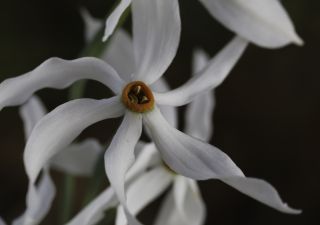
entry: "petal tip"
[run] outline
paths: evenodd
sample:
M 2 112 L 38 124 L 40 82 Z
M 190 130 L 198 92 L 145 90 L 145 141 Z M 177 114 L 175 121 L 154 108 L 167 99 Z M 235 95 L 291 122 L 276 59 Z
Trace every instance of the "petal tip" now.
M 296 209 L 292 208 L 286 204 L 285 203 L 285 208 L 286 208 L 283 212 L 290 214 L 293 214 L 298 215 L 302 213 L 304 211 L 300 209 Z
M 293 43 L 299 46 L 303 46 L 305 44 L 303 40 L 300 36 L 296 35 L 295 36 L 295 37 L 293 41 Z
M 102 39 L 103 42 L 106 42 L 108 39 L 110 35 L 110 34 L 105 33 L 105 34 Z

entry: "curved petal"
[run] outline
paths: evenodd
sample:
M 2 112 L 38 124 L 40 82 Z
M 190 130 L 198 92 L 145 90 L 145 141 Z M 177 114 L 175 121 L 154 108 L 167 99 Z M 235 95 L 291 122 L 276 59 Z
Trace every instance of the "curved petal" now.
M 86 8 L 82 7 L 80 10 L 80 13 L 84 22 L 85 34 L 85 39 L 88 44 L 95 36 L 100 29 L 102 27 L 103 23 L 101 20 L 94 18 Z
M 215 147 L 190 137 L 170 126 L 157 109 L 155 109 L 144 117 L 144 121 L 149 128 L 153 139 L 165 162 L 175 171 L 187 177 L 198 180 L 205 179 L 219 179 L 230 185 L 240 191 L 282 212 L 295 213 L 299 212 L 288 207 L 279 197 L 265 182 L 257 182 L 257 180 L 251 180 L 251 178 L 246 178 L 239 168 L 234 164 L 228 156 Z
M 20 107 L 19 112 L 21 117 L 23 121 L 25 134 L 26 139 L 28 138 L 31 133 L 32 130 L 36 124 L 47 112 L 43 104 L 40 99 L 36 96 L 32 96 L 26 103 Z
M 38 184 L 38 186 L 30 181 L 27 194 L 27 208 L 24 214 L 18 218 L 13 221 L 12 225 L 34 225 L 38 224 L 42 221 L 49 211 L 54 198 L 56 192 L 54 184 L 49 174 L 48 169 L 45 169 L 43 174 Z
M 54 156 L 52 158 L 50 161 L 51 168 L 58 170 L 77 176 L 90 176 L 94 171 L 95 166 L 99 156 L 100 156 L 103 148 L 99 142 L 95 139 L 87 139 L 79 143 L 72 144 L 65 149 Z
M 127 192 L 127 198 L 128 208 L 132 214 L 136 215 L 144 208 L 150 203 L 162 194 L 172 181 L 173 177 L 163 167 L 157 167 L 147 172 L 138 178 L 128 187 Z M 117 214 L 116 225 L 126 225 L 127 223 L 124 215 L 122 210 L 119 210 Z
M 166 93 L 154 93 L 155 100 L 158 104 L 163 105 L 169 105 L 178 106 L 186 104 L 192 101 L 194 97 L 200 94 L 210 90 L 220 85 L 230 72 L 240 58 L 244 51 L 248 43 L 248 42 L 243 39 L 239 37 L 236 37 L 214 57 L 202 71 L 199 75 L 195 76 L 179 88 L 173 90 Z
M 115 194 L 113 189 L 112 188 L 108 188 L 104 191 L 84 208 L 70 221 L 65 225 L 93 225 L 98 223 L 104 216 L 104 212 L 109 209 L 116 206 L 118 202 Z
M 176 203 L 174 197 L 174 192 L 172 189 L 166 196 L 164 201 L 161 206 L 161 207 L 157 216 L 154 224 L 157 225 L 188 225 L 178 210 L 176 206 Z
M 100 100 L 86 99 L 80 99 L 68 102 L 58 107 L 40 120 L 33 130 L 28 140 L 24 154 L 24 161 L 27 174 L 32 183 L 35 181 L 40 171 L 50 158 L 68 146 L 84 129 L 92 124 L 104 119 L 116 117 L 122 115 L 125 109 L 120 101 L 118 96 L 112 98 Z
M 141 114 L 131 112 L 127 110 L 123 121 L 120 126 L 109 147 L 105 154 L 105 164 L 106 172 L 112 187 L 115 191 L 120 202 L 123 205 L 129 224 L 135 225 L 140 223 L 134 219 L 127 209 L 126 203 L 125 190 L 125 176 L 128 170 L 132 165 L 134 161 L 135 157 L 134 153 L 134 149 L 141 135 L 142 129 L 142 118 Z
M 200 225 L 204 223 L 205 217 L 206 212 L 204 203 L 201 196 L 197 183 L 193 180 L 186 178 L 182 176 L 176 176 L 174 184 L 174 192 L 175 202 L 177 209 L 180 214 L 180 217 L 185 224 L 196 225 Z
M 136 0 L 132 2 L 133 26 L 133 35 L 136 64 L 136 70 L 133 79 L 136 80 L 141 80 L 149 84 L 154 82 L 161 77 L 171 63 L 176 53 L 179 43 L 181 29 L 181 25 L 179 9 L 179 5 L 177 0 L 151 0 L 147 1 L 143 0 Z
M 103 54 L 101 58 L 111 65 L 112 67 L 116 69 L 120 76 L 124 81 L 131 81 L 131 77 L 133 72 L 135 68 L 134 54 L 133 49 L 133 44 L 131 38 L 127 33 L 127 32 L 121 29 L 119 29 L 114 35 L 111 39 L 107 49 L 106 50 Z
M 126 184 L 129 184 L 148 169 L 149 168 L 155 165 L 160 162 L 160 157 L 158 151 L 157 152 L 155 145 L 152 143 L 148 143 L 150 144 L 145 144 L 138 156 L 137 156 L 135 161 L 131 168 L 128 171 L 126 175 Z
M 0 85 L 0 110 L 4 107 L 18 105 L 26 101 L 35 92 L 43 88 L 56 88 L 60 89 L 65 88 L 74 82 L 81 79 L 92 79 L 100 82 L 104 84 L 116 93 L 120 92 L 124 83 L 113 68 L 101 60 L 91 57 L 85 57 L 74 60 L 65 60 L 57 58 L 51 58 L 47 60 L 35 69 L 32 71 L 20 76 L 3 81 Z
M 159 105 L 160 110 L 161 112 L 169 123 L 174 127 L 177 127 L 178 125 L 177 110 L 175 107 L 163 105 Z M 154 91 L 159 92 L 166 92 L 170 90 L 170 88 L 168 84 L 165 80 L 164 78 L 161 78 L 151 85 L 151 89 Z
M 157 148 L 160 152 L 165 162 L 175 171 L 185 176 L 198 180 L 217 178 L 221 176 L 243 176 L 242 172 L 227 155 L 215 147 L 199 140 L 191 137 L 170 126 L 166 120 L 163 117 L 157 108 L 152 111 L 145 114 L 143 118 L 146 126 L 148 127 L 151 133 L 152 139 L 156 145 Z
M 131 3 L 131 0 L 121 0 L 117 7 L 114 10 L 107 19 L 106 22 L 105 32 L 104 34 L 103 41 L 105 41 L 111 36 L 115 29 L 122 15 Z
M 0 216 L 0 225 L 6 225 L 6 224 L 2 218 Z
M 209 91 L 209 92 L 202 94 L 198 96 L 187 106 L 186 111 L 186 126 L 185 130 L 186 134 L 204 141 L 208 141 L 212 135 L 213 125 L 213 120 L 212 122 L 214 108 L 215 104 L 214 91 Z M 194 54 L 193 64 L 194 74 L 195 74 L 204 68 L 207 63 L 209 58 L 203 51 L 197 50 Z
M 227 178 L 221 178 L 222 181 L 236 189 L 241 192 L 266 205 L 284 213 L 297 214 L 301 213 L 303 211 L 291 208 L 285 203 L 280 198 L 279 194 L 274 187 L 265 181 L 260 179 L 255 178 L 243 177 L 231 177 Z
M 229 1 L 221 0 L 200 0 L 210 13 L 215 18 L 230 30 L 235 32 L 241 36 L 258 45 L 263 47 L 274 48 L 281 47 L 290 43 L 294 43 L 300 45 L 304 43 L 299 36 L 295 33 L 294 27 L 287 13 L 279 0 L 227 0 Z

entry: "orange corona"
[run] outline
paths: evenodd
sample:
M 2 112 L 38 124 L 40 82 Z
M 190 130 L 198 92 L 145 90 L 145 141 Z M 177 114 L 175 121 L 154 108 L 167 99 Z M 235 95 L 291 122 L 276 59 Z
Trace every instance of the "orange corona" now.
M 154 106 L 154 97 L 151 90 L 150 89 L 144 82 L 140 81 L 133 81 L 126 85 L 122 93 L 122 100 L 125 106 L 130 110 L 139 113 L 143 113 L 152 110 Z

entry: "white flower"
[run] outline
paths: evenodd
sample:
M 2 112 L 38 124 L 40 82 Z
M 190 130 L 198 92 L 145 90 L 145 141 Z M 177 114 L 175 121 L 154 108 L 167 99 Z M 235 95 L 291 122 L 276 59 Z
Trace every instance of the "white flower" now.
M 242 172 L 228 156 L 215 147 L 183 133 L 172 127 L 162 115 L 159 109 L 162 105 L 178 106 L 191 102 L 196 96 L 214 88 L 221 83 L 238 60 L 247 46 L 247 42 L 239 37 L 234 38 L 200 73 L 178 88 L 168 92 L 160 92 L 152 91 L 152 84 L 162 76 L 174 58 L 179 42 L 181 25 L 177 0 L 137 0 L 132 3 L 133 11 L 133 28 L 134 70 L 129 74 L 118 74 L 112 67 L 99 59 L 88 57 L 71 61 L 67 61 L 55 58 L 48 60 L 32 71 L 19 77 L 6 80 L 0 86 L 0 107 L 16 105 L 23 103 L 36 91 L 44 87 L 63 88 L 77 80 L 85 78 L 97 80 L 110 88 L 117 95 L 111 98 L 99 100 L 87 99 L 80 99 L 68 102 L 58 107 L 40 120 L 33 130 L 28 140 L 24 154 L 24 161 L 29 179 L 34 182 L 42 169 L 49 159 L 67 146 L 87 127 L 94 123 L 109 118 L 125 116 L 105 155 L 105 162 L 107 174 L 111 184 L 125 210 L 129 224 L 140 224 L 127 212 L 124 186 L 125 174 L 135 160 L 134 147 L 138 141 L 142 131 L 142 122 L 146 127 L 163 159 L 170 168 L 182 175 L 196 180 L 213 179 L 219 179 L 246 194 L 278 210 L 289 213 L 299 213 L 282 202 L 274 189 L 264 181 L 252 178 L 246 178 Z M 128 59 L 121 61 L 126 63 L 133 59 Z
M 48 164 L 44 165 L 44 170 L 38 183 L 29 182 L 26 200 L 27 208 L 23 214 L 13 221 L 12 225 L 35 225 L 40 223 L 50 210 L 52 202 L 55 196 L 56 190 L 49 173 L 49 167 L 75 175 L 88 176 L 92 174 L 94 166 L 101 152 L 102 148 L 96 140 L 89 139 L 80 143 L 71 145 L 62 152 L 50 160 L 50 165 Z M 46 110 L 40 100 L 35 95 L 31 99 L 20 108 L 20 115 L 24 124 L 24 132 L 27 139 L 33 128 L 38 121 L 46 114 Z
M 290 43 L 294 43 L 300 45 L 304 44 L 302 40 L 296 33 L 293 25 L 287 13 L 279 0 L 199 0 L 211 14 L 215 18 L 227 28 L 250 41 L 262 47 L 271 48 L 276 48 L 284 46 Z M 106 21 L 106 27 L 104 39 L 105 41 L 112 34 L 117 25 L 120 18 L 123 13 L 134 0 L 122 0 Z
M 136 152 L 139 152 L 136 161 L 128 171 L 126 179 L 128 209 L 135 215 L 137 214 L 151 202 L 160 195 L 173 182 L 173 186 L 166 196 L 159 213 L 155 221 L 155 225 L 195 225 L 203 223 L 205 215 L 205 207 L 196 182 L 188 178 L 176 174 L 165 166 L 162 161 L 154 143 L 140 144 Z M 197 97 L 187 108 L 186 119 L 186 132 L 191 136 L 196 137 L 205 141 L 209 140 L 212 133 L 211 121 L 213 108 L 215 103 L 212 93 L 207 93 Z M 110 186 L 74 217 L 67 225 L 93 225 L 102 219 L 105 211 L 119 204 L 113 190 Z M 207 61 L 207 57 L 202 51 L 197 51 L 194 63 L 194 68 L 198 71 L 203 68 Z M 166 112 L 166 116 L 171 122 L 173 126 L 177 126 L 176 112 L 174 108 L 168 108 Z M 269 188 L 269 193 L 275 193 L 268 202 L 279 202 L 278 195 L 274 188 L 265 182 L 260 180 L 264 188 Z M 116 225 L 126 224 L 126 220 L 120 205 L 116 220 Z M 165 83 L 159 82 L 156 88 L 165 90 Z M 117 38 L 116 41 L 121 47 L 126 42 Z

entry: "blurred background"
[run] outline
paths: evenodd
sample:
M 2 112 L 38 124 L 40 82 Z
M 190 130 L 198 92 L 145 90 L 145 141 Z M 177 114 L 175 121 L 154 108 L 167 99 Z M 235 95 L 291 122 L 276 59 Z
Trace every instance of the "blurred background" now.
M 293 207 L 303 209 L 303 214 L 296 216 L 283 214 L 263 205 L 215 180 L 199 182 L 207 208 L 207 224 L 233 225 L 237 224 L 258 225 L 277 224 L 304 225 L 319 224 L 320 176 L 320 150 L 319 146 L 320 126 L 320 86 L 319 61 L 320 41 L 320 2 L 316 0 L 302 1 L 283 0 L 283 2 L 292 19 L 299 34 L 305 42 L 305 46 L 299 47 L 292 45 L 276 50 L 268 50 L 251 45 L 235 68 L 223 84 L 216 91 L 217 105 L 214 117 L 214 135 L 210 141 L 229 155 L 248 176 L 262 178 L 268 181 L 276 187 L 283 199 Z M 69 59 L 74 59 L 79 55 L 85 45 L 84 34 L 84 25 L 78 9 L 85 6 L 96 18 L 103 19 L 112 8 L 115 1 L 107 0 L 59 0 L 49 1 L 31 0 L 27 1 L 15 0 L 6 1 L 2 0 L 0 10 L 0 80 L 22 74 L 36 67 L 46 59 L 53 56 Z M 0 114 L 0 214 L 6 221 L 10 221 L 22 213 L 25 208 L 25 195 L 27 188 L 27 181 L 22 162 L 22 154 L 25 142 L 20 118 L 17 107 L 3 109 Z M 183 26 L 181 43 L 177 57 L 165 76 L 173 89 L 187 80 L 191 73 L 191 56 L 196 47 L 205 49 L 212 57 L 232 37 L 232 33 L 228 31 L 213 19 L 197 0 L 184 1 L 180 0 Z M 90 127 L 81 134 L 80 139 L 90 136 L 98 137 L 103 143 L 107 143 L 115 132 L 119 121 L 109 120 Z M 46 89 L 37 92 L 50 111 L 68 99 L 68 90 L 53 90 Z M 62 195 L 60 188 L 63 180 L 61 173 L 55 172 L 53 174 L 58 190 L 58 194 L 51 212 L 42 224 L 57 224 Z M 72 212 L 73 216 L 78 210 L 88 182 L 92 182 L 95 178 L 78 178 L 75 195 L 76 199 Z M 101 98 L 110 96 L 110 92 L 98 83 L 89 81 L 85 97 Z M 146 224 L 150 224 L 160 200 L 141 213 L 140 217 Z M 124 26 L 130 28 L 130 18 Z M 182 117 L 184 110 L 183 106 L 180 111 Z M 183 117 L 180 126 L 183 128 Z

